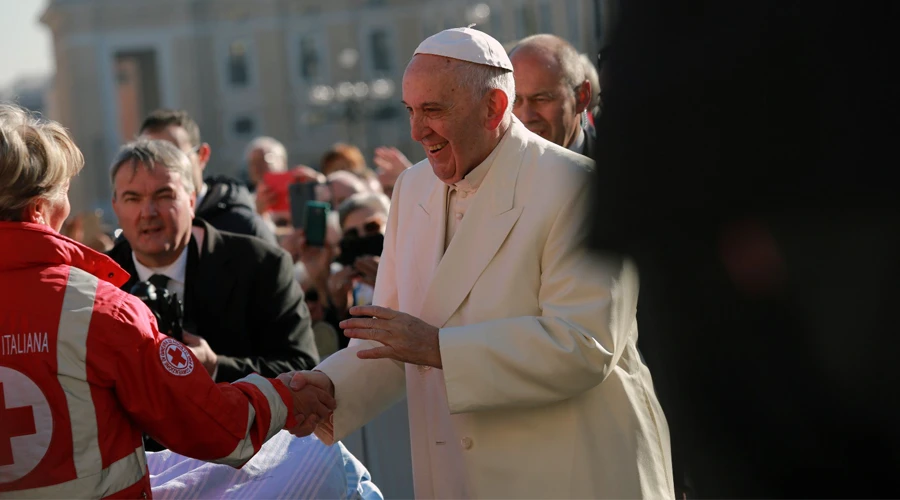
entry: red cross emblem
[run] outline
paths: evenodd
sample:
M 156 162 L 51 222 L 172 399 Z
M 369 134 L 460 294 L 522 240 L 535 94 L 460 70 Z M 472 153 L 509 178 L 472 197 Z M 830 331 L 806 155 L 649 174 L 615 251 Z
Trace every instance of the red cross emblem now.
M 166 338 L 160 343 L 159 352 L 159 356 L 163 366 L 166 370 L 174 375 L 181 376 L 185 376 L 189 374 L 193 371 L 194 363 L 193 358 L 187 347 L 177 340 L 170 338 Z
M 167 351 L 167 357 L 171 363 L 175 364 L 179 368 L 186 366 L 186 361 L 180 350 L 174 347 L 170 347 Z
M 11 442 L 12 438 L 22 436 L 31 435 L 36 433 L 36 428 L 32 406 L 21 406 L 7 409 L 5 395 L 3 388 L 3 383 L 0 383 L 0 466 L 5 466 L 13 463 L 12 443 Z
M 0 366 L 0 485 L 12 482 L 29 474 L 37 467 L 49 449 L 54 427 L 53 415 L 49 403 L 38 385 L 25 374 L 10 367 Z

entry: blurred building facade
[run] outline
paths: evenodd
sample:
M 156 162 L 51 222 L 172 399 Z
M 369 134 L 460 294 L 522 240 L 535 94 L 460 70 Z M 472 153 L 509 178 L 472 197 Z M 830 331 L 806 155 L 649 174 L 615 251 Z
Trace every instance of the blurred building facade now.
M 52 30 L 56 72 L 49 98 L 52 103 L 49 115 L 69 127 L 86 158 L 86 167 L 72 187 L 71 197 L 74 210 L 109 209 L 108 163 L 120 145 L 135 136 L 142 116 L 156 107 L 186 108 L 199 122 L 204 139 L 214 150 L 208 172 L 239 175 L 244 167 L 243 148 L 256 135 L 271 135 L 287 145 L 291 164 L 315 165 L 325 148 L 337 141 L 355 142 L 370 158 L 373 147 L 394 144 L 414 160 L 424 157 L 419 147 L 410 141 L 408 124 L 400 98 L 400 83 L 405 65 L 420 40 L 442 29 L 474 23 L 504 43 L 538 32 L 551 32 L 569 39 L 579 50 L 597 53 L 599 0 L 192 0 L 50 0 L 41 21 Z
M 0 102 L 7 102 L 14 103 L 35 113 L 46 115 L 52 113 L 52 103 L 48 100 L 51 96 L 50 87 L 52 80 L 46 76 L 35 76 L 33 77 L 24 77 L 16 80 L 5 89 L 0 89 Z

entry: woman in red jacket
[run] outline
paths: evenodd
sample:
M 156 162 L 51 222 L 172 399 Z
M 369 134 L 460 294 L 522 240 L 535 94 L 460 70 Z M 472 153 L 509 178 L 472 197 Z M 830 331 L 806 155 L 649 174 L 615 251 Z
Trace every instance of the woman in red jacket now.
M 179 454 L 239 467 L 261 448 L 261 444 L 285 427 L 313 425 L 335 407 L 332 397 L 314 388 L 293 393 L 280 381 L 252 375 L 231 384 L 216 385 L 185 345 L 158 332 L 152 313 L 140 300 L 117 289 L 129 276 L 109 258 L 57 233 L 71 210 L 67 195 L 70 179 L 83 167 L 83 156 L 58 123 L 38 120 L 16 107 L 0 106 L 0 497 L 147 498 L 151 493 L 141 433 L 146 432 Z

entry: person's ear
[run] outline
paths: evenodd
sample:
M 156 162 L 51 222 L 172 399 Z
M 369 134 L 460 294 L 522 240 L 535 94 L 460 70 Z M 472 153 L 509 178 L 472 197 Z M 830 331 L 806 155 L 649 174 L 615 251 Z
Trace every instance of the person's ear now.
M 22 221 L 27 222 L 47 225 L 43 216 L 44 200 L 38 199 L 31 203 L 23 209 Z
M 585 80 L 580 86 L 575 89 L 576 105 L 575 110 L 577 115 L 578 114 L 582 113 L 591 103 L 593 92 L 592 86 L 589 80 Z
M 205 169 L 211 155 L 211 149 L 208 143 L 202 143 L 199 148 L 197 153 L 198 157 L 198 162 L 201 170 Z
M 502 121 L 509 103 L 509 98 L 503 90 L 497 89 L 491 89 L 486 97 L 488 110 L 486 118 L 485 125 L 488 130 L 493 130 L 497 128 Z

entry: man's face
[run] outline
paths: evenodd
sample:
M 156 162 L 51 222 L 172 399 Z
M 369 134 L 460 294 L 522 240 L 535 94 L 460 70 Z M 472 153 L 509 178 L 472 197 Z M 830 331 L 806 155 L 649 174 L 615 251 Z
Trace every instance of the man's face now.
M 278 164 L 280 160 L 276 154 L 261 148 L 251 150 L 246 159 L 248 164 L 248 171 L 251 182 L 255 185 L 261 183 L 263 178 L 267 172 L 274 171 L 279 171 L 283 170 Z
M 552 142 L 567 148 L 577 135 L 580 124 L 580 114 L 585 105 L 579 106 L 574 89 L 568 87 L 561 68 L 552 53 L 527 47 L 522 47 L 514 52 L 510 58 L 514 68 L 516 95 L 513 112 L 529 130 Z
M 491 130 L 486 127 L 489 109 L 484 99 L 474 99 L 471 90 L 460 85 L 458 74 L 454 71 L 464 64 L 439 56 L 420 54 L 413 57 L 404 75 L 402 87 L 403 99 L 409 113 L 412 139 L 422 144 L 428 159 L 436 176 L 449 185 L 459 181 L 489 155 L 494 146 L 491 142 Z
M 122 164 L 114 179 L 113 209 L 117 216 L 124 235 L 139 261 L 149 267 L 165 266 L 176 260 L 190 240 L 191 226 L 194 213 L 195 193 L 187 193 L 179 173 L 168 170 L 164 165 L 157 165 L 150 171 L 142 164 Z
M 187 155 L 191 160 L 193 168 L 193 178 L 194 184 L 198 189 L 202 184 L 202 174 L 203 166 L 198 155 L 198 151 L 191 143 L 189 134 L 183 127 L 176 125 L 170 125 L 160 129 L 148 129 L 143 131 L 140 137 L 145 139 L 166 141 L 171 143 Z

